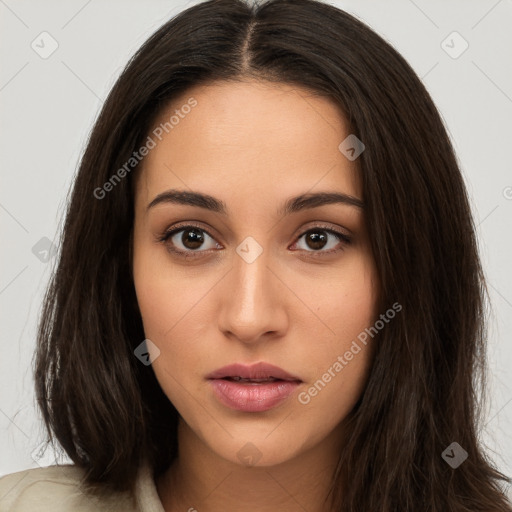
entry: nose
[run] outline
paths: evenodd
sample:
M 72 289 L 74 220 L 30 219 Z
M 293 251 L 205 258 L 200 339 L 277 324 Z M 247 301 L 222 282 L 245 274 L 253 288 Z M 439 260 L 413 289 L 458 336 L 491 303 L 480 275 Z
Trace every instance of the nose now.
M 288 289 L 272 265 L 265 250 L 254 261 L 248 262 L 236 252 L 234 256 L 233 266 L 226 276 L 218 290 L 219 317 L 219 328 L 225 336 L 249 345 L 256 344 L 260 341 L 282 337 L 286 332 L 288 325 L 288 310 L 287 303 L 293 295 Z

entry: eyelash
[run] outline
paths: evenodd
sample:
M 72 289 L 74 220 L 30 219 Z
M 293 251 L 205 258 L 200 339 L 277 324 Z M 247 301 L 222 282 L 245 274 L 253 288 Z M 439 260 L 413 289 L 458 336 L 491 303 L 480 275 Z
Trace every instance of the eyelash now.
M 201 253 L 205 253 L 209 250 L 200 250 L 194 251 L 190 250 L 186 251 L 169 246 L 166 242 L 174 235 L 182 231 L 185 231 L 189 228 L 193 228 L 207 234 L 211 239 L 216 240 L 210 233 L 201 226 L 188 223 L 190 224 L 180 225 L 165 231 L 157 237 L 157 242 L 164 244 L 170 252 L 184 258 L 192 258 L 201 257 Z M 325 251 L 321 250 L 315 251 L 303 251 L 307 253 L 313 253 L 307 256 L 309 257 L 316 258 L 326 254 L 330 255 L 344 250 L 346 245 L 350 245 L 352 241 L 350 237 L 343 233 L 326 226 L 318 225 L 307 229 L 297 237 L 296 243 L 305 235 L 316 230 L 325 232 L 334 235 L 342 243 L 342 247 L 338 249 Z

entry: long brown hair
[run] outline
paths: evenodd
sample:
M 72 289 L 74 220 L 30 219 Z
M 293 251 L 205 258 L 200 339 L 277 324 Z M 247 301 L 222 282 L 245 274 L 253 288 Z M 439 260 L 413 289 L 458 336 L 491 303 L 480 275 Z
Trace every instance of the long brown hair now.
M 134 217 L 133 180 L 138 164 L 110 187 L 103 187 L 146 140 L 156 115 L 177 96 L 196 84 L 251 78 L 295 85 L 332 99 L 342 108 L 352 131 L 367 147 L 359 158 L 368 229 L 382 288 L 381 312 L 397 301 L 404 309 L 379 335 L 373 365 L 365 391 L 347 420 L 348 434 L 332 483 L 330 497 L 335 511 L 512 511 L 500 485 L 510 481 L 494 467 L 479 444 L 480 406 L 485 384 L 485 301 L 487 296 L 467 194 L 450 140 L 434 103 L 412 68 L 386 41 L 354 17 L 337 8 L 315 0 L 272 0 L 251 5 L 241 0 L 211 0 L 196 5 L 175 16 L 148 39 L 130 61 L 113 88 L 92 131 L 77 174 L 66 215 L 58 264 L 46 293 L 39 326 L 35 368 L 37 399 L 51 440 L 57 440 L 75 464 L 85 469 L 86 483 L 112 490 L 133 490 L 137 471 L 145 458 L 158 478 L 177 456 L 177 412 L 159 386 L 151 367 L 140 364 L 133 351 L 145 338 L 131 274 L 131 237 Z M 440 454 L 455 441 L 469 456 L 454 470 Z

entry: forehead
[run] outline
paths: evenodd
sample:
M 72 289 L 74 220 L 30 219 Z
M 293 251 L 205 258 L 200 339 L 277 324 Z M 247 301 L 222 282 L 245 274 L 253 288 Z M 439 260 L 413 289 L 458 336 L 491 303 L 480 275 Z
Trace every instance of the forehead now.
M 337 148 L 350 132 L 341 108 L 332 100 L 316 95 L 309 90 L 286 84 L 249 81 L 245 82 L 219 82 L 190 88 L 159 113 L 150 135 L 157 144 L 143 160 L 141 177 L 144 184 L 143 188 L 148 199 L 169 188 L 189 188 L 227 197 L 235 191 L 250 196 L 261 192 L 270 203 L 274 195 L 285 189 L 289 195 L 313 191 L 315 186 L 325 189 L 330 187 L 357 197 L 361 196 L 357 162 L 348 160 Z

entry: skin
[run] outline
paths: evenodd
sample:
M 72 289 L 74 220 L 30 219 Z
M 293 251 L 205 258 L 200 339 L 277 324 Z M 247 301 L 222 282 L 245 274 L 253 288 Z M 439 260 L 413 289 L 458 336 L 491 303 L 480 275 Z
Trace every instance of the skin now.
M 162 112 L 155 125 L 164 122 L 192 96 L 198 103 L 146 156 L 136 182 L 133 257 L 134 282 L 146 336 L 161 350 L 152 365 L 162 389 L 180 413 L 178 459 L 156 484 L 159 495 L 166 512 L 194 510 L 212 512 L 229 510 L 246 511 L 320 511 L 345 436 L 344 421 L 361 395 L 369 374 L 373 350 L 370 341 L 307 405 L 299 402 L 298 393 L 311 387 L 351 345 L 356 336 L 378 319 L 379 284 L 362 209 L 344 204 L 325 205 L 279 217 L 278 208 L 293 195 L 320 192 L 341 192 L 363 200 L 357 161 L 349 161 L 337 147 L 351 133 L 340 109 L 333 101 L 289 85 L 248 80 L 244 82 L 220 82 L 191 88 Z M 209 372 L 231 363 L 251 364 L 262 360 L 280 367 L 304 381 L 296 392 L 277 407 L 264 412 L 242 412 L 227 408 L 217 400 L 206 377 Z M 159 194 L 170 189 L 207 193 L 226 203 L 227 216 L 194 206 L 163 202 L 147 210 L 148 204 Z M 198 249 L 181 232 L 165 242 L 156 241 L 167 229 L 191 221 L 208 231 Z M 350 245 L 319 228 L 314 231 L 328 236 L 325 247 L 317 246 L 302 235 L 322 223 L 351 236 Z M 251 264 L 247 263 L 235 250 L 250 235 L 264 250 Z M 261 457 L 253 467 L 243 462 L 236 454 L 250 441 Z M 176 249 L 200 254 L 187 260 L 169 251 L 173 240 Z

